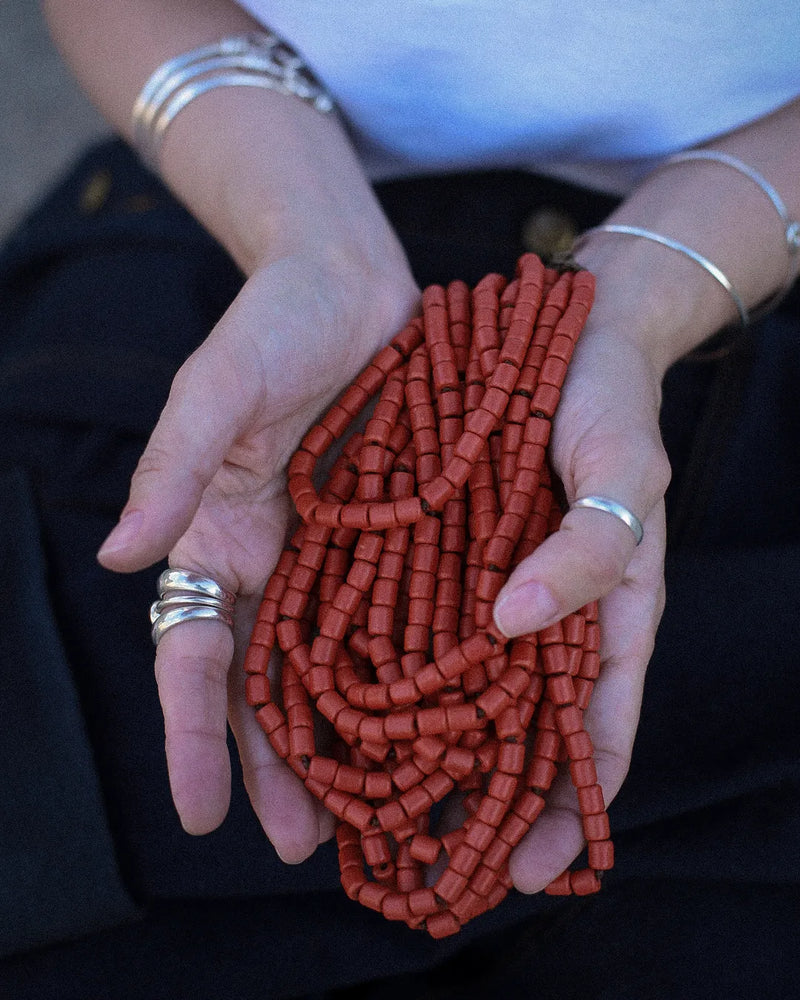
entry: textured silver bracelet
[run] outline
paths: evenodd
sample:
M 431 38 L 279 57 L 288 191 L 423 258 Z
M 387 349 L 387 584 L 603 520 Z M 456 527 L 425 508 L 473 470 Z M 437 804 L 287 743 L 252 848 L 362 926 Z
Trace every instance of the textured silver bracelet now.
M 789 257 L 787 275 L 786 279 L 776 292 L 759 305 L 751 316 L 751 320 L 767 313 L 779 303 L 791 288 L 797 278 L 800 259 L 800 222 L 791 219 L 787 207 L 775 187 L 760 173 L 752 167 L 730 154 L 715 150 L 689 150 L 669 157 L 660 167 L 665 167 L 675 164 L 700 161 L 708 161 L 729 167 L 755 183 L 769 200 L 779 217 L 783 226 L 786 249 Z
M 161 143 L 167 128 L 179 112 L 198 96 L 221 87 L 247 86 L 273 90 L 298 98 L 323 114 L 334 109 L 334 101 L 291 47 L 270 31 L 229 37 L 181 54 L 159 66 L 146 82 L 135 102 L 132 112 L 133 143 L 143 160 L 157 170 Z
M 718 282 L 732 299 L 736 307 L 742 327 L 746 327 L 750 320 L 749 313 L 736 289 L 724 273 L 711 261 L 691 248 L 673 239 L 640 227 L 618 224 L 604 224 L 585 231 L 577 239 L 573 248 L 573 253 L 577 252 L 583 245 L 587 237 L 594 233 L 605 233 L 627 235 L 651 241 L 687 256 L 700 266 Z

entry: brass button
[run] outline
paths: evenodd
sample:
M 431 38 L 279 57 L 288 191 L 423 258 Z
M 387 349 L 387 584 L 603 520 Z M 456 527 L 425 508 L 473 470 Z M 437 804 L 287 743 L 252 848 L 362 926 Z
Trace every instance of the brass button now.
M 105 205 L 110 195 L 112 186 L 112 177 L 109 169 L 100 169 L 90 177 L 79 197 L 79 211 L 83 214 L 92 215 L 98 213 Z
M 524 248 L 547 260 L 559 254 L 565 254 L 570 250 L 578 233 L 575 222 L 570 216 L 558 209 L 551 207 L 542 207 L 533 212 L 525 222 L 521 235 L 521 241 Z

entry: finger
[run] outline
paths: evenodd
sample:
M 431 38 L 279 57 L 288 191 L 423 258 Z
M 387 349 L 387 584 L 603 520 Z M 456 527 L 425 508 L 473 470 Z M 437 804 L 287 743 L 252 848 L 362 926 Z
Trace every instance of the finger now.
M 510 857 L 509 870 L 515 885 L 521 892 L 532 893 L 540 891 L 571 865 L 584 847 L 585 842 L 577 795 L 567 773 L 560 773 L 547 795 L 547 805 L 529 832 Z M 615 727 L 601 726 L 602 736 L 598 732 L 587 712 L 586 726 L 595 744 L 595 764 L 606 807 L 611 803 L 619 791 L 629 767 L 632 742 L 636 727 L 641 699 L 641 683 L 636 671 L 630 670 L 626 665 L 607 660 L 603 664 L 603 684 L 597 683 L 593 698 L 594 716 L 619 712 Z
M 227 813 L 230 797 L 231 771 L 226 739 L 227 731 L 227 675 L 233 652 L 233 638 L 228 627 L 217 621 L 185 622 L 166 632 L 157 646 L 155 672 L 165 725 L 165 746 L 172 797 L 184 829 L 191 834 L 204 834 L 218 827 Z
M 229 685 L 229 721 L 236 740 L 242 766 L 244 782 L 253 808 L 268 838 L 283 861 L 292 865 L 306 860 L 323 841 L 333 834 L 333 818 L 307 790 L 301 781 L 273 749 L 245 698 L 245 675 L 241 662 L 236 662 L 230 672 Z M 249 623 L 256 616 L 257 598 L 241 599 L 236 628 L 239 649 L 245 649 Z
M 290 770 L 285 761 L 276 754 L 258 723 L 252 710 L 243 700 L 243 687 L 237 674 L 232 692 L 230 722 L 236 739 L 242 765 L 245 786 L 253 808 L 265 833 L 279 856 L 285 863 L 294 864 L 304 861 L 332 834 L 331 821 L 325 822 L 324 809 L 306 789 L 301 780 Z
M 206 489 L 247 420 L 252 401 L 237 374 L 237 365 L 231 364 L 218 340 L 204 344 L 182 367 L 174 381 L 165 407 L 133 475 L 128 500 L 117 525 L 105 541 L 98 554 L 99 561 L 109 569 L 125 572 L 141 569 L 164 557 L 188 527 Z
M 649 518 L 650 534 L 637 558 L 636 571 L 600 603 L 602 628 L 601 671 L 589 705 L 584 714 L 584 723 L 593 741 L 595 764 L 606 807 L 611 803 L 621 788 L 629 767 L 639 717 L 645 676 L 664 602 L 663 574 L 660 567 L 665 535 L 663 504 Z M 527 893 L 539 891 L 571 865 L 585 844 L 576 792 L 567 773 L 561 773 L 548 793 L 546 808 L 510 858 L 510 872 L 517 888 Z
M 515 568 L 495 601 L 494 616 L 498 628 L 508 636 L 516 636 L 540 630 L 611 591 L 622 579 L 636 549 L 636 538 L 630 527 L 616 516 L 605 511 L 587 508 L 571 508 L 564 517 L 558 530 Z M 659 510 L 669 477 L 669 467 L 660 442 L 652 441 L 647 447 L 632 441 L 628 447 L 621 444 L 603 451 L 609 457 L 594 470 L 567 487 L 570 501 L 585 496 L 602 496 L 622 504 L 642 522 L 645 531 L 658 534 Z

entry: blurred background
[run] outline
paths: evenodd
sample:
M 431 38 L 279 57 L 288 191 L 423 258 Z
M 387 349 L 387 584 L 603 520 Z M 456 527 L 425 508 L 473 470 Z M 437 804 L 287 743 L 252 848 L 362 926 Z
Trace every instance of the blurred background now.
M 108 132 L 107 126 L 78 89 L 51 42 L 37 0 L 0 0 L 0 93 L 3 107 L 0 113 L 0 243 L 15 224 L 89 143 Z

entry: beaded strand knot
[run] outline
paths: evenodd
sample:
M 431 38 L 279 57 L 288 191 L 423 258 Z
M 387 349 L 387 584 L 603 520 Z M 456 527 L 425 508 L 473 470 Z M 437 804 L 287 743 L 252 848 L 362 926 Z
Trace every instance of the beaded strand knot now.
M 288 466 L 288 489 L 302 520 L 268 581 L 245 661 L 246 696 L 273 748 L 336 817 L 341 882 L 349 898 L 438 938 L 455 933 L 469 920 L 499 904 L 511 888 L 507 858 L 538 817 L 560 764 L 566 764 L 577 792 L 588 849 L 588 868 L 564 872 L 545 890 L 552 894 L 597 892 L 602 873 L 614 865 L 608 820 L 583 717 L 600 667 L 596 603 L 536 634 L 509 640 L 493 626 L 492 605 L 508 574 L 561 523 L 545 452 L 567 367 L 593 301 L 594 279 L 587 271 L 558 273 L 530 253 L 521 258 L 513 281 L 489 274 L 472 291 L 461 281 L 424 290 L 421 314 L 384 348 L 306 436 Z M 317 463 L 373 400 L 377 400 L 362 432 L 350 433 L 321 492 L 313 483 Z M 463 823 L 440 835 L 435 824 L 440 802 L 457 795 Z M 267 676 L 274 647 L 283 651 L 277 684 Z

